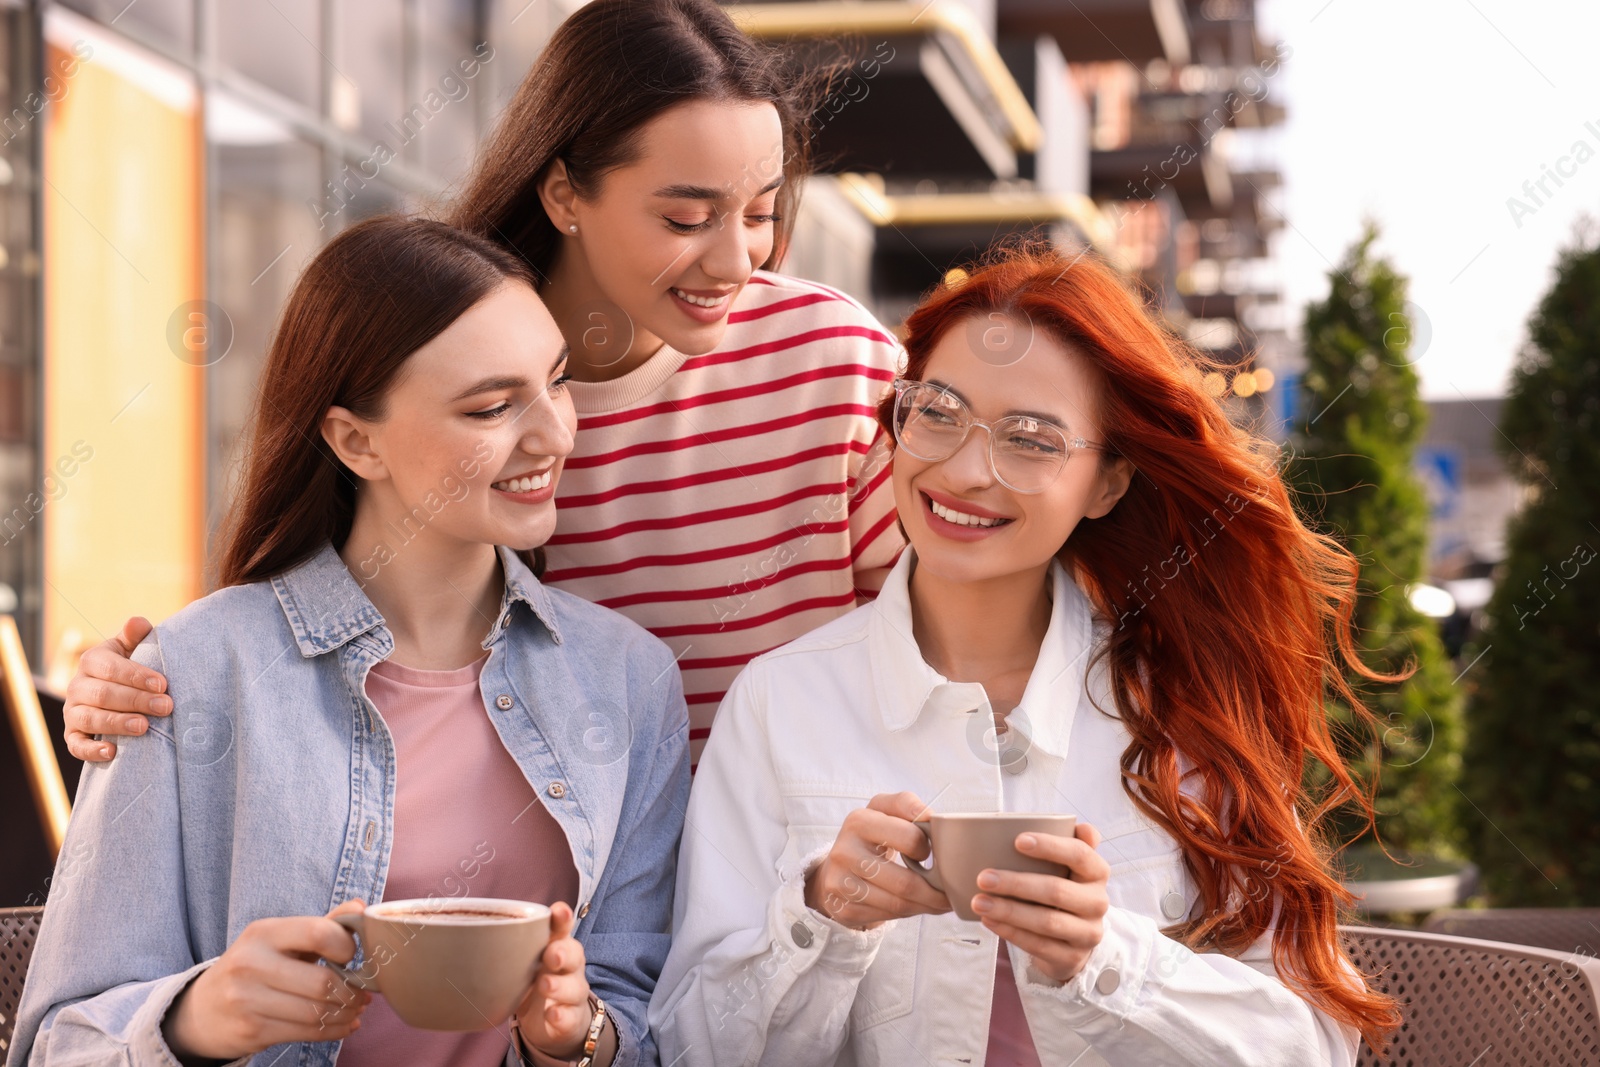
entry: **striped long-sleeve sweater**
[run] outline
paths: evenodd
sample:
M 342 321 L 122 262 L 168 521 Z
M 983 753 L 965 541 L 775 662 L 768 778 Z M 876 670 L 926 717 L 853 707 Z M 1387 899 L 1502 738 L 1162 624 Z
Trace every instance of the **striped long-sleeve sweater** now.
M 639 368 L 610 382 L 571 384 L 580 431 L 557 488 L 558 530 L 547 546 L 544 582 L 622 612 L 667 642 L 677 656 L 691 716 L 691 754 L 696 762 L 727 684 L 749 660 L 833 619 L 874 595 L 904 543 L 896 521 L 885 443 L 874 417 L 876 403 L 889 389 L 901 355 L 895 339 L 854 299 L 816 283 L 758 271 L 737 297 L 723 342 L 711 353 L 690 358 L 665 347 Z

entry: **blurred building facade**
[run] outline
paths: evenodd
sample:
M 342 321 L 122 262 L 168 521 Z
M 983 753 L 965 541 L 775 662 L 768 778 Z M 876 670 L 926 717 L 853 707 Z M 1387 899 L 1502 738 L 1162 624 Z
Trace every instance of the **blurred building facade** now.
M 550 33 L 582 0 L 66 0 L 0 1 L 5 139 L 0 156 L 0 607 L 16 614 L 36 665 L 64 667 L 135 611 L 160 619 L 205 592 L 206 543 L 227 500 L 236 451 L 275 317 L 301 265 L 340 228 L 380 210 L 420 208 L 447 194 Z M 1282 120 L 1275 89 L 1284 54 L 1259 34 L 1252 0 L 785 0 L 729 8 L 748 32 L 835 67 L 838 77 L 813 116 L 821 174 L 810 182 L 785 270 L 848 290 L 893 326 L 928 288 L 997 240 L 1030 235 L 1072 250 L 1092 248 L 1136 275 L 1173 328 L 1219 361 L 1205 384 L 1244 420 L 1283 420 L 1294 372 L 1272 260 L 1276 168 L 1248 136 Z
M 447 193 L 556 24 L 578 5 L 567 0 L 280 0 L 262 4 L 227 0 L 0 0 L 0 88 L 5 93 L 0 170 L 0 610 L 16 614 L 35 668 L 64 667 L 136 611 L 160 619 L 205 592 L 206 543 L 227 498 L 238 443 L 276 316 L 301 265 L 341 228 L 375 212 L 422 207 Z

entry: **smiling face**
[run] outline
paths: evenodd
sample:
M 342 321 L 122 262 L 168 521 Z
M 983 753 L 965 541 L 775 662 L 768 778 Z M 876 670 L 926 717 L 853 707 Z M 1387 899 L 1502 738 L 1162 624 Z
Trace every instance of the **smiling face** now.
M 996 478 L 989 461 L 989 432 L 975 425 L 959 449 L 943 461 L 928 462 L 897 446 L 893 461 L 893 481 L 898 512 L 917 555 L 918 569 L 957 583 L 981 582 L 1046 569 L 1081 520 L 1106 515 L 1127 488 L 1127 460 L 1103 461 L 1100 451 L 1076 449 L 1056 477 L 1041 493 L 1017 493 Z M 1098 419 L 1099 384 L 1082 356 L 1040 330 L 1024 358 L 1001 367 L 973 352 L 970 339 L 975 333 L 959 325 L 946 331 L 932 351 L 920 379 L 938 385 L 963 400 L 974 417 L 992 423 L 1013 414 L 1046 419 L 1065 429 L 1068 440 L 1078 436 L 1096 444 L 1106 441 Z
M 657 339 L 688 355 L 708 353 L 721 341 L 734 298 L 773 249 L 776 195 L 783 178 L 783 130 L 777 110 L 769 103 L 693 100 L 665 111 L 641 127 L 636 161 L 604 174 L 591 200 L 561 190 L 562 181 L 547 182 L 544 194 L 551 219 L 568 240 L 562 255 L 587 286 L 626 315 L 634 351 L 652 352 Z
M 385 395 L 385 414 L 379 421 L 360 419 L 342 408 L 331 409 L 323 431 L 348 466 L 364 480 L 357 509 L 369 508 L 402 539 L 413 537 L 524 549 L 544 544 L 555 530 L 556 510 L 552 499 L 563 461 L 572 449 L 577 420 L 565 381 L 566 346 L 550 314 L 529 286 L 509 281 L 482 299 L 409 357 Z

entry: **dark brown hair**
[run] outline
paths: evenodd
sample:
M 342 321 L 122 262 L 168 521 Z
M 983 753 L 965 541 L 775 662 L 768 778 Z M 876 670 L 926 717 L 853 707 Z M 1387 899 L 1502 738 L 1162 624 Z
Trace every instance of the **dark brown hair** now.
M 480 155 L 459 199 L 445 210 L 452 224 L 502 243 L 525 258 L 543 280 L 553 265 L 559 237 L 536 192 L 554 160 L 561 159 L 578 195 L 593 198 L 605 173 L 636 160 L 640 130 L 649 120 L 673 107 L 696 99 L 769 102 L 777 109 L 784 132 L 784 185 L 779 189 L 774 247 L 766 266 L 777 264 L 787 245 L 803 179 L 810 166 L 809 139 L 803 131 L 813 103 L 825 89 L 827 73 L 805 77 L 783 52 L 752 40 L 712 0 L 594 0 L 563 21 L 520 86 Z
M 533 286 L 528 266 L 498 245 L 433 220 L 381 215 L 345 229 L 319 252 L 299 278 L 285 306 L 262 373 L 240 483 L 224 525 L 219 553 L 219 587 L 269 579 L 313 555 L 326 541 L 342 548 L 352 526 L 359 478 L 340 461 L 323 440 L 320 426 L 329 407 L 338 404 L 367 419 L 382 419 L 387 391 L 410 355 L 439 334 L 476 303 L 509 281 Z
M 1238 954 L 1271 929 L 1278 977 L 1333 1019 L 1358 1029 L 1375 1049 L 1399 1020 L 1392 998 L 1355 982 L 1337 932 L 1338 912 L 1353 899 L 1330 869 L 1329 815 L 1347 803 L 1371 823 L 1373 782 L 1356 780 L 1341 755 L 1322 702 L 1329 689 L 1353 709 L 1353 730 L 1376 735 L 1376 720 L 1346 683 L 1341 664 L 1386 681 L 1358 659 L 1351 627 L 1359 563 L 1340 543 L 1305 527 L 1259 441 L 1230 423 L 1219 403 L 1203 391 L 1194 355 L 1157 325 L 1123 277 L 1093 258 L 1032 246 L 998 250 L 963 281 L 936 289 L 906 319 L 907 378 L 919 379 L 942 336 L 995 312 L 1008 313 L 1079 353 L 1100 383 L 1100 421 L 1107 446 L 1135 467 L 1130 488 L 1107 516 L 1080 523 L 1058 555 L 1112 629 L 1096 660 L 1107 667 L 1116 708 L 1131 737 L 1120 763 L 1123 785 L 1133 803 L 1177 840 L 1200 894 L 1194 913 L 1167 932 L 1197 950 Z M 1327 766 L 1332 783 L 1313 795 L 1301 774 L 1308 758 Z M 880 405 L 880 423 L 892 434 L 893 396 Z

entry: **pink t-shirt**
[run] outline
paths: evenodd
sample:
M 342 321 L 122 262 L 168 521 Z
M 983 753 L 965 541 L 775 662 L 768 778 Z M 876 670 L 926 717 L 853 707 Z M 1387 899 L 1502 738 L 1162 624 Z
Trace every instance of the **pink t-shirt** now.
M 576 904 L 580 884 L 568 841 L 499 739 L 478 690 L 483 658 L 467 667 L 446 671 L 420 670 L 385 661 L 372 667 L 366 689 L 393 736 L 397 762 L 394 828 L 384 899 L 490 897 Z M 394 1064 L 496 1067 L 503 1062 L 510 1038 L 509 1027 L 464 1033 L 417 1030 L 402 1023 L 379 994 L 363 1014 L 360 1028 L 341 1045 L 339 1067 L 389 1067 Z
M 1006 943 L 1001 941 L 997 957 L 996 979 L 985 1063 L 985 1067 L 1042 1067 L 1034 1045 L 1020 998 Z

